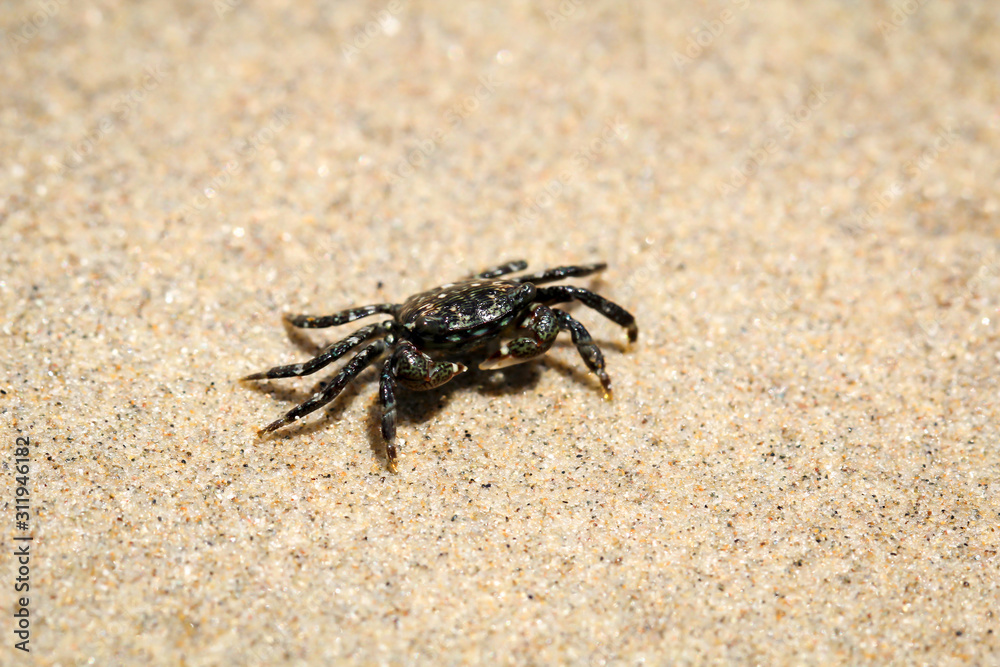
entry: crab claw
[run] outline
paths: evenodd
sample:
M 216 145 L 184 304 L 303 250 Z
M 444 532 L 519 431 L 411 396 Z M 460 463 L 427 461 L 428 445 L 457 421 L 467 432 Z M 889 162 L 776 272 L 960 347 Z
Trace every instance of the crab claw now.
M 457 375 L 469 370 L 466 366 L 460 363 L 444 361 L 435 361 L 417 352 L 410 354 L 404 354 L 402 360 L 396 370 L 396 377 L 399 382 L 410 389 L 419 390 L 425 390 L 437 387 L 449 381 Z
M 490 370 L 503 368 L 523 363 L 531 360 L 535 356 L 518 356 L 511 353 L 507 345 L 502 345 L 497 351 L 492 354 L 486 359 L 479 363 L 478 368 L 481 370 Z
M 526 362 L 545 354 L 552 346 L 560 329 L 556 314 L 546 306 L 537 303 L 529 305 L 529 314 L 519 323 L 522 335 L 501 344 L 497 350 L 479 365 L 479 369 L 486 370 L 502 368 Z

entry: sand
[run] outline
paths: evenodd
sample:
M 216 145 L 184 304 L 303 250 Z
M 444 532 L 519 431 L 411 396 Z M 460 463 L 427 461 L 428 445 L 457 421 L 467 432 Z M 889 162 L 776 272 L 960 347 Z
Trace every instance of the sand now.
M 15 648 L 17 617 L 5 615 L 2 664 L 74 665 L 369 664 L 1000 664 L 1000 432 L 1000 228 L 1000 48 L 997 6 L 986 3 L 711 2 L 446 4 L 442 2 L 324 3 L 63 3 L 4 4 L 0 150 L 0 302 L 3 311 L 0 392 L 8 528 L 0 536 L 4 554 L 30 544 L 29 655 Z M 600 292 L 636 314 L 641 337 L 628 349 L 622 329 L 582 305 L 568 307 L 603 347 L 616 398 L 607 403 L 566 335 L 543 360 L 493 373 L 468 373 L 436 391 L 400 393 L 400 471 L 389 473 L 378 434 L 377 369 L 366 370 L 330 407 L 262 441 L 254 435 L 337 372 L 246 387 L 236 381 L 248 373 L 303 359 L 353 326 L 288 335 L 280 316 L 392 301 L 519 257 L 534 268 L 606 260 L 606 272 L 571 282 Z M 17 437 L 30 439 L 28 526 L 15 525 Z M 15 611 L 15 558 L 9 559 L 5 606 Z

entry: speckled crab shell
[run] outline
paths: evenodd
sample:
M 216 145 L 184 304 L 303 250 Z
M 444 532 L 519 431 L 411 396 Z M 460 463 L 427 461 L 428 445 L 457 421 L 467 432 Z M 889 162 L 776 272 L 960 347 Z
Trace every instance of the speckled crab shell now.
M 431 349 L 460 351 L 471 350 L 494 338 L 515 323 L 515 319 L 523 314 L 523 308 L 535 298 L 536 289 L 534 285 L 495 279 L 475 279 L 444 285 L 412 297 L 402 304 L 397 318 L 411 334 L 413 339 L 419 346 Z

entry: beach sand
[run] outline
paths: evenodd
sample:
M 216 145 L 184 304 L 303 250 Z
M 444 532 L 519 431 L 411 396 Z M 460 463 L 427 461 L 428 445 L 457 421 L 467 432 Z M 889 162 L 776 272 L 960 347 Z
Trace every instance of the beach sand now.
M 813 2 L 615 3 L 420 3 L 156 2 L 8 3 L 2 7 L 4 104 L 0 108 L 0 293 L 5 340 L 0 391 L 8 524 L 0 549 L 30 544 L 29 655 L 14 648 L 17 618 L 6 615 L 2 664 L 76 665 L 361 664 L 1000 664 L 1000 430 L 1000 227 L 1000 45 L 996 4 Z M 543 360 L 497 372 L 468 373 L 436 391 L 400 393 L 398 474 L 388 472 L 378 431 L 377 367 L 364 372 L 330 407 L 265 439 L 255 435 L 337 372 L 251 385 L 237 383 L 245 374 L 300 360 L 363 323 L 289 336 L 280 317 L 391 301 L 520 257 L 533 269 L 606 260 L 606 272 L 568 282 L 598 291 L 636 314 L 641 337 L 629 348 L 622 329 L 582 304 L 567 307 L 603 348 L 616 399 L 607 403 L 566 334 Z M 28 438 L 30 521 L 15 522 L 16 438 Z

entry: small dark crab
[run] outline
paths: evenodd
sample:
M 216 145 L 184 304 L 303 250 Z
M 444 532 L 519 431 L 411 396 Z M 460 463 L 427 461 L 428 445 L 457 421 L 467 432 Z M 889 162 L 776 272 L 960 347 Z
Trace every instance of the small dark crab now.
M 548 306 L 575 300 L 595 310 L 626 329 L 630 343 L 639 336 L 634 317 L 623 308 L 593 292 L 575 286 L 537 286 L 566 278 L 590 275 L 606 268 L 606 263 L 561 267 L 507 279 L 499 277 L 526 269 L 525 261 L 516 261 L 478 273 L 465 281 L 447 284 L 411 297 L 401 304 L 379 304 L 355 308 L 327 316 L 285 315 L 288 325 L 301 328 L 322 328 L 336 326 L 375 314 L 389 314 L 393 318 L 363 327 L 344 339 L 326 346 L 313 358 L 303 363 L 276 367 L 241 379 L 247 381 L 304 376 L 320 370 L 368 340 L 376 339 L 358 352 L 324 388 L 277 420 L 260 430 L 261 435 L 281 428 L 331 402 L 353 378 L 387 351 L 392 352 L 382 368 L 379 393 L 383 411 L 381 427 L 390 468 L 394 470 L 397 453 L 395 445 L 397 383 L 414 390 L 426 390 L 443 385 L 468 367 L 450 359 L 487 346 L 492 352 L 478 368 L 493 369 L 521 363 L 542 355 L 552 346 L 560 330 L 568 330 L 585 364 L 599 378 L 607 399 L 611 396 L 610 380 L 606 372 L 603 355 L 582 324 L 565 312 Z

